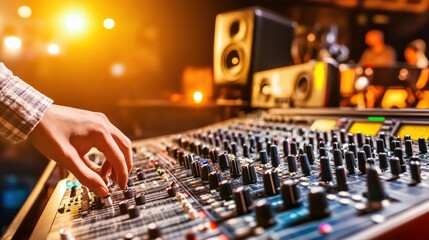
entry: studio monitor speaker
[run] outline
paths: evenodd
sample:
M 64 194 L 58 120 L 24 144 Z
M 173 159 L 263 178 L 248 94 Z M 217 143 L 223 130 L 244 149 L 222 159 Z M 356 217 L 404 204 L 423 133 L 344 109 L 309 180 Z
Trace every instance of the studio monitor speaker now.
M 340 98 L 340 92 L 339 71 L 336 64 L 321 61 L 317 62 L 312 62 L 290 66 L 274 69 L 258 72 L 254 74 L 252 94 L 252 107 L 263 108 L 294 107 L 334 107 L 339 106 Z
M 291 47 L 294 36 L 295 23 L 288 20 L 268 10 L 258 7 L 252 7 L 218 14 L 216 18 L 214 49 L 214 77 L 215 83 L 218 88 L 218 98 L 231 99 L 241 99 L 245 101 L 250 101 L 253 73 L 269 69 L 276 68 L 293 64 L 291 53 Z

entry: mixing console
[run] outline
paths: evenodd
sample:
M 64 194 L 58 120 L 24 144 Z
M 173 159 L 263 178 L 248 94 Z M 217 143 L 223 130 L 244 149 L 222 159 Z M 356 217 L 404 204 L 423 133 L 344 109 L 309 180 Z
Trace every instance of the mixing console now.
M 199 129 L 174 135 L 134 142 L 134 168 L 128 182 L 128 189 L 122 192 L 114 182 L 109 185 L 110 195 L 103 199 L 97 197 L 71 177 L 61 181 L 33 233 L 32 238 L 63 239 L 281 239 L 311 239 L 374 238 L 407 222 L 411 213 L 417 209 L 421 214 L 429 209 L 421 206 L 429 199 L 428 136 L 427 114 L 417 113 L 398 115 L 398 112 L 383 112 L 326 110 L 272 110 L 268 112 L 256 112 L 249 115 Z M 93 159 L 99 161 L 102 156 L 94 155 Z

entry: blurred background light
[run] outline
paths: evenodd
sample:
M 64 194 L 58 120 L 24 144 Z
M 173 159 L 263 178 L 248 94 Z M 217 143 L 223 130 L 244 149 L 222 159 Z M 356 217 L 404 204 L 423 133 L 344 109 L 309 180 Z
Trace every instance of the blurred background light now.
M 9 36 L 4 39 L 4 44 L 7 49 L 12 50 L 17 50 L 21 48 L 22 44 L 22 43 L 21 39 L 15 36 Z
M 199 104 L 201 103 L 203 99 L 203 95 L 202 92 L 198 91 L 195 91 L 193 95 L 194 103 Z
M 109 18 L 108 18 L 104 20 L 103 25 L 106 29 L 113 29 L 115 26 L 115 21 L 113 19 Z
M 28 6 L 22 5 L 24 6 L 20 6 L 17 11 L 19 16 L 23 18 L 27 18 L 31 17 L 32 13 L 32 9 Z
M 77 14 L 71 14 L 66 17 L 66 27 L 69 31 L 74 32 L 82 31 L 84 27 L 85 22 L 82 16 Z
M 54 55 L 58 55 L 60 51 L 60 47 L 56 44 L 49 44 L 48 46 L 48 50 L 47 48 L 49 54 Z
M 116 77 L 119 77 L 123 75 L 125 70 L 124 65 L 121 63 L 114 63 L 111 67 L 111 74 Z

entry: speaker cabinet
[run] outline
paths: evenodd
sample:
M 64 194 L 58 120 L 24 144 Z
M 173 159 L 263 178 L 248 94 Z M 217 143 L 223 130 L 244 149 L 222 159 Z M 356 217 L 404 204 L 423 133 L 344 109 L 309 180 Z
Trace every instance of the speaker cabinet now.
M 254 74 L 254 81 L 252 93 L 252 107 L 261 108 L 292 107 L 334 107 L 339 106 L 340 96 L 339 71 L 335 64 L 324 62 L 311 62 L 302 64 L 263 71 Z
M 218 98 L 225 99 L 241 99 L 245 101 L 250 101 L 252 81 L 254 72 L 291 65 L 293 62 L 291 54 L 291 47 L 294 36 L 295 23 L 288 20 L 274 13 L 260 7 L 252 7 L 218 14 L 216 18 L 214 49 L 214 77 L 215 83 L 218 89 Z

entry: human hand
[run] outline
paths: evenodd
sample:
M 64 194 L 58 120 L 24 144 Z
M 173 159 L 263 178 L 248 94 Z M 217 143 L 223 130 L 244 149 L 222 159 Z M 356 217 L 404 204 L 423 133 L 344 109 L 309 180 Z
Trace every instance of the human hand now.
M 109 175 L 111 174 L 113 179 L 117 179 L 119 185 L 122 189 L 126 188 L 128 177 L 132 169 L 132 158 L 131 141 L 113 125 L 112 125 L 104 114 L 57 105 L 51 105 L 42 119 L 29 136 L 30 141 L 39 151 L 47 157 L 54 160 L 69 170 L 84 185 L 97 195 L 104 198 L 108 193 L 106 183 Z M 106 158 L 101 168 L 83 157 L 93 146 L 104 154 Z

